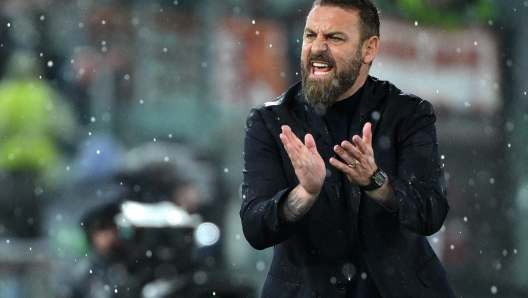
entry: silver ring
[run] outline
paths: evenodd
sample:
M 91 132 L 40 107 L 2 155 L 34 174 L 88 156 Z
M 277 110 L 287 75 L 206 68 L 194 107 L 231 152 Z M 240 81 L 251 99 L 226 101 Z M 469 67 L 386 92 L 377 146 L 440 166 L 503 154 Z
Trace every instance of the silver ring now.
M 353 168 L 354 168 L 360 163 L 356 160 L 354 164 L 348 164 L 348 167 Z

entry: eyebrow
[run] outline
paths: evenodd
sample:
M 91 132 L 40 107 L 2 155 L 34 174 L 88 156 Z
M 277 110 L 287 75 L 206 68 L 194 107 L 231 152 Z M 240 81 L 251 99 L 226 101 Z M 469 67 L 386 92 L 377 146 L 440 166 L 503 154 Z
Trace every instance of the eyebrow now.
M 343 35 L 341 36 L 347 37 L 347 34 L 341 31 L 332 31 L 325 34 L 323 35 L 326 37 L 330 37 L 338 35 Z M 316 33 L 315 31 L 307 27 L 304 31 L 310 33 Z

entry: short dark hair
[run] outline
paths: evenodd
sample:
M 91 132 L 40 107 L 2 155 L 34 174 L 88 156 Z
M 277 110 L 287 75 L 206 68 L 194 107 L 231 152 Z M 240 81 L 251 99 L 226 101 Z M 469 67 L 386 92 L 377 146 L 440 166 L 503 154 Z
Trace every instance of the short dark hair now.
M 82 215 L 80 222 L 82 226 L 84 233 L 88 240 L 90 245 L 92 245 L 92 233 L 97 230 L 103 228 L 112 226 L 117 228 L 117 225 L 115 221 L 115 216 L 121 212 L 121 206 L 119 202 L 115 201 L 101 204 L 91 208 L 87 212 Z
M 379 10 L 371 0 L 315 0 L 313 4 L 312 9 L 316 6 L 333 6 L 348 10 L 353 10 L 358 11 L 360 19 L 360 31 L 361 29 L 360 41 L 363 42 L 369 38 L 375 36 L 380 37 L 380 21 Z

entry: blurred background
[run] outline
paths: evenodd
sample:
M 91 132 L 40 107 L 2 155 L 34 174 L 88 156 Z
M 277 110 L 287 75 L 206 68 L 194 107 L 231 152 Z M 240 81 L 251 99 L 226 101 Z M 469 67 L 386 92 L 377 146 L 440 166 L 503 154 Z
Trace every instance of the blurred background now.
M 242 179 L 244 122 L 251 107 L 273 99 L 299 79 L 299 57 L 305 18 L 312 0 L 222 0 L 0 0 L 0 298 L 72 297 L 257 297 L 273 252 L 252 250 L 242 235 L 238 212 L 240 204 L 239 187 Z M 458 297 L 528 297 L 528 284 L 528 0 L 376 0 L 382 12 L 380 51 L 370 73 L 432 102 L 436 110 L 440 150 L 445 167 L 451 210 L 441 231 L 428 238 L 445 265 Z M 97 252 L 100 243 L 110 243 L 111 248 Z M 85 296 L 74 290 L 86 286 Z

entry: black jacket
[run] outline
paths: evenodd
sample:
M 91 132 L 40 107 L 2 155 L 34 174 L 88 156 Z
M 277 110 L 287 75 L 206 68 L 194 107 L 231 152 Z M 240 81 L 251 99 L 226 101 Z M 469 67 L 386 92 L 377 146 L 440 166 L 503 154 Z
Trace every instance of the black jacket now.
M 377 166 L 386 172 L 399 200 L 399 210 L 391 212 L 370 198 L 356 186 L 343 179 L 340 172 L 329 163 L 329 158 L 336 155 L 333 150 L 334 142 L 322 116 L 323 111 L 312 108 L 304 100 L 300 83 L 293 86 L 279 98 L 253 109 L 247 118 L 244 157 L 245 163 L 242 190 L 243 201 L 240 213 L 245 237 L 254 248 L 263 249 L 274 246 L 274 256 L 262 294 L 263 297 L 346 297 L 346 277 L 342 270 L 349 264 L 348 249 L 351 242 L 345 233 L 352 233 L 359 245 L 374 281 L 383 297 L 454 297 L 446 272 L 425 236 L 433 234 L 441 228 L 449 209 L 442 166 L 438 155 L 435 122 L 436 118 L 431 104 L 413 95 L 403 93 L 392 84 L 369 76 L 367 80 L 350 128 L 349 140 L 355 134 L 360 135 L 365 122 L 372 122 L 373 146 Z M 278 212 L 279 203 L 298 182 L 291 163 L 279 137 L 282 125 L 288 125 L 302 141 L 306 133 L 313 134 L 319 153 L 326 163 L 327 176 L 318 199 L 305 217 L 294 223 L 286 222 Z M 340 195 L 343 180 L 350 184 L 348 197 L 350 201 L 344 203 Z

